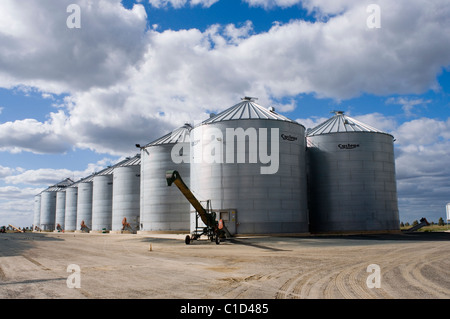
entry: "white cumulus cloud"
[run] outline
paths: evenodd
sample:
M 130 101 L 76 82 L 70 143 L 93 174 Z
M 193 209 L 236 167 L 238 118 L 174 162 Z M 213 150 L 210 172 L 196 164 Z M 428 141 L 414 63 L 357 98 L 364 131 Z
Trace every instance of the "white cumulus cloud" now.
M 79 31 L 56 27 L 65 22 L 67 1 L 60 1 L 56 7 L 51 5 L 56 0 L 45 0 L 46 7 L 31 1 L 25 8 L 14 1 L 6 0 L 0 4 L 0 11 L 6 18 L 0 28 L 0 36 L 10 44 L 0 48 L 0 75 L 0 85 L 37 86 L 44 94 L 54 94 L 66 89 L 71 92 L 57 112 L 49 114 L 49 120 L 43 123 L 30 119 L 0 124 L 0 148 L 4 151 L 63 152 L 71 146 L 120 155 L 129 154 L 137 143 L 144 143 L 155 139 L 187 121 L 193 122 L 205 119 L 210 111 L 217 112 L 230 106 L 246 95 L 259 97 L 258 103 L 288 112 L 296 109 L 295 98 L 304 93 L 343 101 L 364 93 L 379 95 L 421 93 L 430 89 L 438 89 L 436 78 L 442 70 L 450 65 L 450 10 L 447 1 L 380 1 L 382 29 L 369 29 L 366 24 L 368 4 L 360 1 L 304 1 L 303 6 L 329 15 L 329 20 L 312 22 L 293 20 L 284 24 L 276 24 L 266 32 L 255 33 L 251 20 L 239 25 L 213 25 L 203 31 L 196 29 L 173 31 L 146 28 L 147 23 L 144 8 L 139 5 L 127 11 L 118 0 L 92 2 L 79 0 L 82 14 L 82 27 Z M 17 132 L 19 136 L 8 142 L 7 131 Z M 276 1 L 275 5 L 286 6 L 292 2 Z M 44 17 L 45 23 L 35 17 Z
M 19 2 L 12 0 L 2 0 L 0 4 L 0 80 L 0 86 L 10 88 L 18 85 L 33 86 L 45 91 L 55 93 L 74 92 L 96 86 L 108 86 L 124 78 L 128 69 L 137 66 L 142 56 L 145 45 L 142 40 L 146 27 L 146 14 L 142 5 L 135 5 L 131 11 L 123 7 L 120 0 L 101 0 L 97 1 L 83 0 L 44 0 L 40 1 L 26 0 Z M 81 29 L 68 29 L 66 22 L 69 15 L 66 8 L 73 3 L 80 5 Z

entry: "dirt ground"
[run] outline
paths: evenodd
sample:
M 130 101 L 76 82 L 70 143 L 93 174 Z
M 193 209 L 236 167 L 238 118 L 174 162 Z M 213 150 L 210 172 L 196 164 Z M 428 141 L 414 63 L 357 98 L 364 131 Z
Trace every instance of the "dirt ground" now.
M 219 245 L 203 240 L 195 241 L 190 245 L 185 245 L 183 235 L 160 235 L 156 237 L 139 234 L 21 233 L 0 234 L 0 299 L 107 299 L 112 298 L 127 299 L 154 298 L 175 299 L 181 298 L 212 299 L 222 298 L 233 299 L 293 299 L 298 298 L 331 299 L 427 299 L 450 299 L 450 233 L 439 233 L 425 233 L 369 235 L 281 237 L 258 237 L 236 238 L 223 242 Z M 367 267 L 374 264 L 378 266 L 380 276 L 371 281 L 380 283 L 379 288 L 368 288 L 367 279 L 377 274 Z M 74 273 L 67 267 L 73 264 L 79 266 L 80 272 L 77 278 L 73 279 Z M 79 279 L 80 288 L 68 288 L 68 276 L 73 284 Z

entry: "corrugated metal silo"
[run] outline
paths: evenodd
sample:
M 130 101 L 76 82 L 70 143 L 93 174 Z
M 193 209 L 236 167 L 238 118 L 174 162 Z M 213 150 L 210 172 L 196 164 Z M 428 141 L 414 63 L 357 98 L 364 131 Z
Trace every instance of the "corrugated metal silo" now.
M 56 189 L 53 187 L 51 187 L 41 193 L 41 202 L 40 223 L 40 227 L 42 231 L 53 231 L 55 226 L 56 202 Z
M 92 229 L 92 205 L 93 183 L 93 179 L 95 175 L 94 174 L 78 182 L 77 183 L 78 192 L 77 201 L 77 211 L 76 228 L 76 232 L 81 230 L 88 231 L 83 229 L 82 228 L 82 222 L 88 229 L 88 230 Z
M 33 227 L 33 231 L 37 231 L 36 227 L 40 228 L 40 218 L 41 200 L 41 195 L 39 194 L 34 197 L 34 210 Z
M 66 189 L 62 189 L 57 192 L 56 203 L 56 209 L 55 226 L 55 230 L 58 230 L 58 224 L 61 228 L 61 230 L 65 229 L 65 213 L 66 193 Z
M 66 195 L 65 218 L 65 231 L 75 231 L 77 228 L 77 212 L 78 190 L 78 186 L 77 188 L 78 183 L 74 183 L 66 189 Z
M 272 109 L 267 109 L 259 105 L 251 98 L 244 98 L 242 102 L 203 122 L 191 131 L 191 189 L 199 200 L 211 200 L 212 210 L 224 210 L 229 219 L 225 221 L 229 228 L 235 228 L 237 234 L 284 233 L 308 233 L 308 225 L 305 150 L 306 150 L 305 127 L 277 113 Z M 227 212 L 235 212 L 232 218 Z M 219 218 L 223 217 L 221 212 Z
M 91 232 L 95 232 L 112 231 L 113 200 L 113 174 L 115 168 L 126 164 L 130 159 L 125 159 L 116 164 L 105 169 L 96 174 L 93 179 L 93 196 L 92 219 L 92 228 Z
M 93 193 L 92 216 L 92 231 L 101 231 L 104 229 L 108 231 L 112 229 L 112 210 L 113 188 L 113 174 L 98 174 L 93 179 Z
M 121 164 L 116 166 L 113 173 L 113 195 L 112 218 L 112 232 L 121 232 L 123 227 L 122 222 L 125 217 L 131 228 L 124 229 L 135 233 L 139 228 L 140 208 L 140 153 L 134 157 L 129 159 Z
M 399 221 L 397 197 L 393 140 L 393 136 L 349 117 L 338 111 L 335 116 L 307 132 L 308 149 L 310 218 L 312 232 L 354 232 L 399 230 Z
M 189 157 L 190 157 L 189 134 L 192 128 L 190 124 L 185 125 L 162 137 L 148 144 L 141 149 L 141 231 L 189 231 L 190 207 L 189 203 L 176 187 L 168 187 L 165 178 L 165 171 L 170 170 L 178 170 L 186 184 L 189 185 L 190 174 Z

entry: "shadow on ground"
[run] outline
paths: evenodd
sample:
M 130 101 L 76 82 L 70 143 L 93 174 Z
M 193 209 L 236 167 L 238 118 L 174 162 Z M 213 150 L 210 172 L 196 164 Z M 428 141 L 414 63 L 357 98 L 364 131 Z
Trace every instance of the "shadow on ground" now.
M 24 232 L 26 233 L 4 233 L 0 234 L 0 257 L 4 257 L 17 256 L 23 255 L 23 252 L 33 248 L 35 241 L 63 241 L 63 239 L 53 236 L 48 236 L 44 233 Z

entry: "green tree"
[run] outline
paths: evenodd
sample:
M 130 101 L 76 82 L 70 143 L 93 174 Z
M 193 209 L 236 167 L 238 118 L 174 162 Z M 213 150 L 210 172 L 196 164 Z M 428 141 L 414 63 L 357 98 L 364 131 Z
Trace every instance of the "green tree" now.
M 440 217 L 438 223 L 439 226 L 444 226 L 444 221 L 442 217 Z
M 415 226 L 419 224 L 418 220 L 415 220 L 412 224 L 412 226 Z

